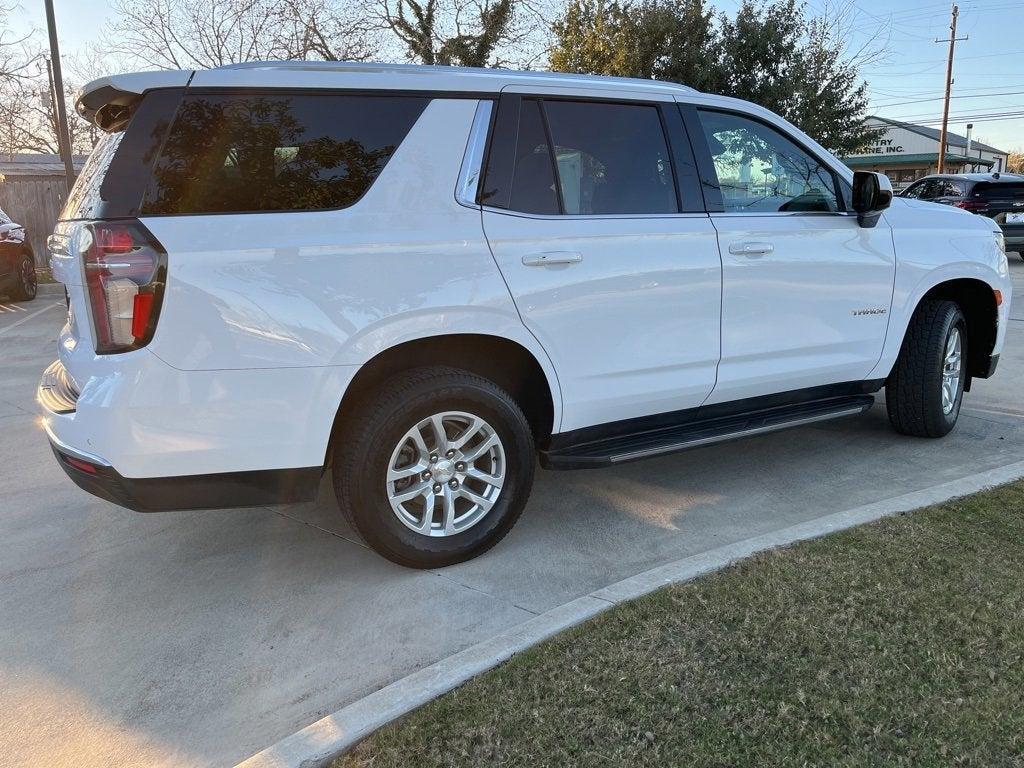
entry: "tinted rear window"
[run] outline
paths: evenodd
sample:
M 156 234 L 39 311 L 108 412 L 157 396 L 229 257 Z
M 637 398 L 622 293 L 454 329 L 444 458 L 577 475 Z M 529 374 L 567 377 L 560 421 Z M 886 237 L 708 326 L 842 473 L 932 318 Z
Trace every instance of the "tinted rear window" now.
M 61 220 L 127 217 L 137 216 L 142 195 L 153 163 L 182 97 L 183 89 L 161 89 L 148 92 L 135 107 L 130 121 L 124 130 L 103 135 L 91 154 L 79 175 L 60 216 Z
M 102 202 L 100 190 L 106 172 L 122 140 L 124 132 L 104 134 L 94 148 L 78 176 L 66 202 L 59 216 L 60 220 L 99 217 Z
M 1020 199 L 1024 198 L 1024 183 L 995 183 L 981 182 L 976 185 L 973 190 L 974 196 L 989 200 L 1008 199 Z
M 142 207 L 143 214 L 185 214 L 335 209 L 352 205 L 367 191 L 430 100 L 422 97 L 322 94 L 197 94 L 184 97 L 154 169 Z
M 554 168 L 544 128 L 539 102 L 525 99 L 522 104 L 509 208 L 513 210 L 538 214 L 559 214 L 559 206 L 554 177 Z
M 678 211 L 675 187 L 667 144 L 657 106 L 646 105 L 576 102 L 553 100 L 544 102 L 557 158 L 557 166 L 565 213 L 604 215 L 627 214 L 673 213 Z

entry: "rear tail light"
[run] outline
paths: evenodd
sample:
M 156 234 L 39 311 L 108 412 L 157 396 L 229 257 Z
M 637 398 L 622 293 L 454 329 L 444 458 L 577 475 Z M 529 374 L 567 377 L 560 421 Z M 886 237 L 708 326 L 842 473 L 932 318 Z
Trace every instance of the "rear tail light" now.
M 129 351 L 144 346 L 152 337 L 162 301 L 166 272 L 166 254 L 162 247 L 140 223 L 133 221 L 93 222 L 85 226 L 86 233 L 82 250 L 88 296 L 98 355 Z
M 953 202 L 954 206 L 962 209 L 974 212 L 980 211 L 986 209 L 988 205 L 987 201 L 979 200 L 961 200 Z

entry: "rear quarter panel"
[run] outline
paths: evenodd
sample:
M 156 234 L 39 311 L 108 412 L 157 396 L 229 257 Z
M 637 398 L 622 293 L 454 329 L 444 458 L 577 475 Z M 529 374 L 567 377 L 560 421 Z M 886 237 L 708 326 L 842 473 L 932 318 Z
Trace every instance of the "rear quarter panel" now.
M 479 211 L 460 205 L 455 198 L 457 179 L 477 102 L 473 99 L 435 99 L 430 103 L 368 192 L 353 206 L 338 211 L 149 217 L 142 220 L 168 251 L 168 285 L 160 320 L 149 349 L 167 364 L 181 370 L 235 370 L 288 367 L 359 366 L 390 346 L 423 337 L 459 333 L 491 334 L 516 341 L 535 354 L 551 383 L 558 425 L 561 404 L 552 367 L 539 344 L 524 327 L 484 239 Z

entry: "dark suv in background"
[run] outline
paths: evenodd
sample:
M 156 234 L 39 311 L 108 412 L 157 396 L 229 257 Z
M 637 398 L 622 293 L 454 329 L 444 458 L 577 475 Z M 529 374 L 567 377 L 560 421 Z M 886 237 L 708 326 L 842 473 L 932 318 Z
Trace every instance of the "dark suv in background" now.
M 0 295 L 9 295 L 12 299 L 21 301 L 34 299 L 37 291 L 37 281 L 33 253 L 23 226 L 12 221 L 4 211 L 0 210 Z
M 917 181 L 900 194 L 904 197 L 913 198 L 951 205 L 994 219 L 1003 231 L 1007 252 L 1016 251 L 1024 258 L 1024 175 L 992 173 L 951 175 L 929 175 Z

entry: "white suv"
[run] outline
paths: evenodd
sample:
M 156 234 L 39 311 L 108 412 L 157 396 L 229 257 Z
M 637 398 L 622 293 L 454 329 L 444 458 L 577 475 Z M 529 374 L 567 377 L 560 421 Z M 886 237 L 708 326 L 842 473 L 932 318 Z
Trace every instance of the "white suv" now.
M 809 137 L 764 108 L 667 83 L 538 73 L 381 65 L 289 62 L 115 76 L 93 82 L 79 95 L 78 112 L 107 132 L 80 177 L 50 241 L 52 268 L 71 296 L 68 321 L 38 393 L 48 434 L 61 466 L 78 485 L 99 496 L 140 511 L 264 504 L 311 499 L 324 472 L 330 472 L 340 507 L 369 544 L 387 558 L 414 567 L 444 566 L 481 554 L 507 534 L 528 500 L 537 457 L 546 468 L 596 467 L 864 411 L 884 386 L 890 420 L 900 433 L 938 438 L 953 427 L 971 378 L 991 376 L 1004 340 L 1011 294 L 1006 257 L 996 223 L 953 208 L 893 197 L 885 176 L 852 172 Z

